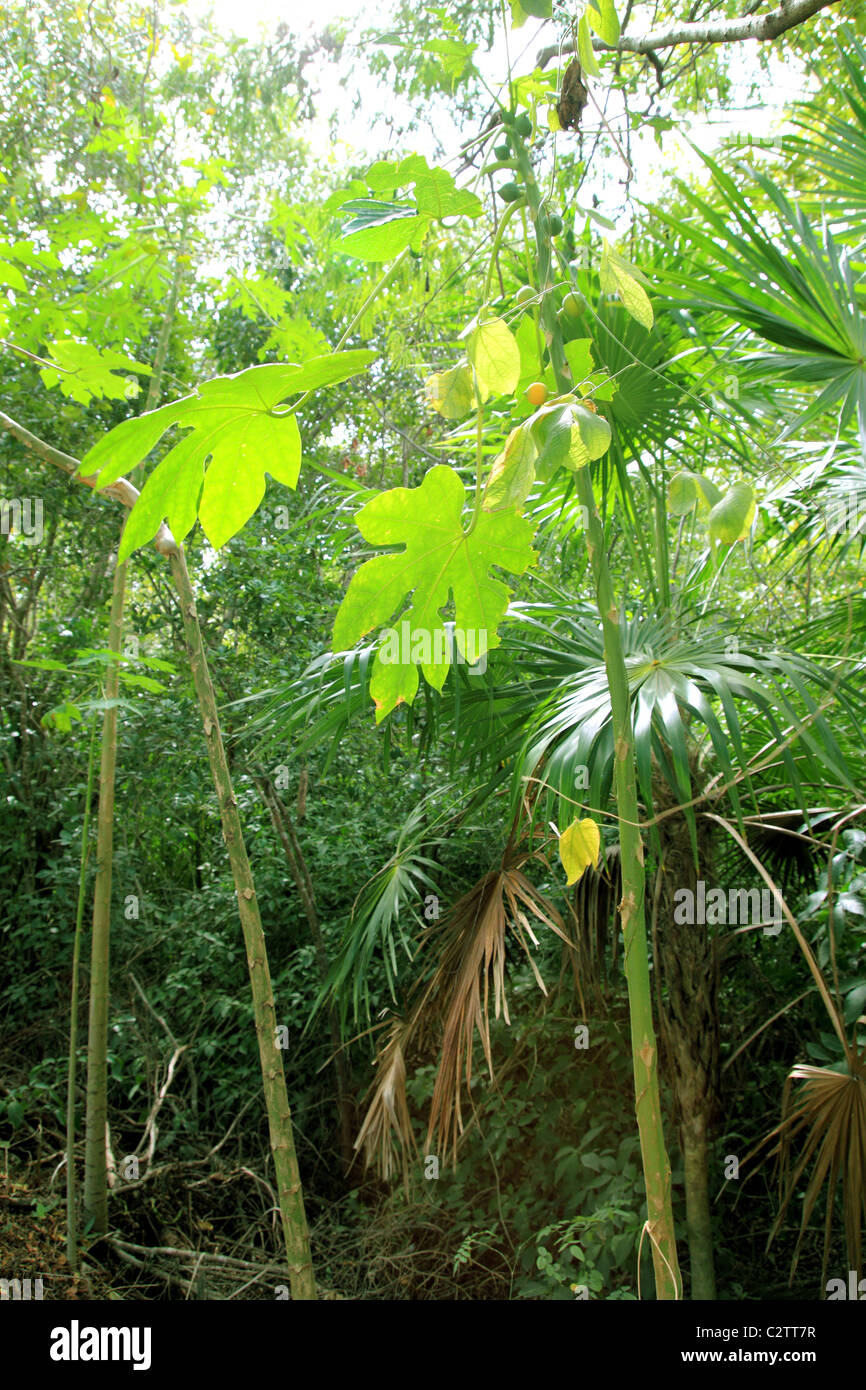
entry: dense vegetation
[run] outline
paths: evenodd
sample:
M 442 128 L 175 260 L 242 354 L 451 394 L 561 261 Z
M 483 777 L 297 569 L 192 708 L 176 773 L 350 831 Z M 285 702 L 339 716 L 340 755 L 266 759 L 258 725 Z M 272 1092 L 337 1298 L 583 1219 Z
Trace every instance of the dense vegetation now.
M 397 7 L 375 32 L 348 23 L 305 37 L 283 24 L 258 42 L 226 36 L 186 6 L 17 0 L 2 9 L 0 333 L 4 372 L 0 438 L 0 863 L 7 887 L 0 916 L 0 1278 L 44 1277 L 46 1297 L 452 1299 L 823 1298 L 862 1269 L 866 1196 L 866 781 L 863 727 L 866 501 L 866 47 L 855 0 L 792 0 L 784 22 L 728 3 L 568 7 L 542 0 Z M 769 105 L 782 64 L 799 74 L 799 102 Z M 344 87 L 325 142 L 324 74 Z M 340 139 L 354 97 L 353 127 L 370 114 L 364 148 Z

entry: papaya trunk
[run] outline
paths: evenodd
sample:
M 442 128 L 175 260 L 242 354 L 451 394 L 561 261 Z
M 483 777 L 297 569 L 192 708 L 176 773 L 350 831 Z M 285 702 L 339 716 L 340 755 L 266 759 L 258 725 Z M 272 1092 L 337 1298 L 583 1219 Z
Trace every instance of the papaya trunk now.
M 315 1300 L 316 1294 L 306 1221 L 281 1055 L 276 1045 L 275 1012 L 263 931 L 217 716 L 217 712 L 184 554 L 164 524 L 153 541 L 155 547 L 170 563 L 179 598 L 196 691 L 203 719 L 210 766 L 219 800 L 222 823 L 236 889 L 250 975 L 269 1127 L 278 1181 L 278 1196 L 293 1300 Z M 78 460 L 47 444 L 0 411 L 0 424 L 37 456 L 94 489 L 97 476 L 81 477 Z M 104 490 L 130 508 L 137 499 L 137 491 L 125 478 Z
M 96 858 L 91 946 L 86 1108 L 84 1208 L 95 1235 L 104 1234 L 108 1230 L 107 1164 L 106 1159 L 107 1125 L 107 1043 L 110 958 L 110 931 L 117 724 L 117 704 L 105 710 L 101 743 Z M 126 565 L 117 564 L 114 573 L 107 650 L 120 657 L 126 580 Z M 119 692 L 119 660 L 113 660 L 108 669 L 105 684 L 105 699 L 117 701 Z
M 108 1228 L 107 1143 L 107 1038 L 110 983 L 110 927 L 117 734 L 117 705 L 106 708 L 102 730 L 97 841 L 97 861 L 92 922 L 85 1145 L 84 1210 L 96 1234 L 104 1234 Z M 119 674 L 127 568 L 126 564 L 116 564 L 113 579 L 108 648 L 114 658 L 109 667 L 105 685 L 105 700 L 116 701 L 119 693 Z M 178 258 L 168 303 L 163 316 L 144 410 L 151 410 L 158 404 L 163 373 L 175 315 L 183 262 Z
M 211 772 L 218 799 L 223 830 L 235 886 L 251 984 L 256 1029 L 283 1232 L 286 1247 L 292 1298 L 302 1302 L 317 1299 L 307 1224 L 281 1051 L 277 1044 L 275 1004 L 260 913 L 217 714 L 217 709 L 183 548 L 179 545 L 169 559 L 180 603 L 189 659 L 204 730 Z
M 665 1300 L 680 1298 L 682 1286 L 677 1257 L 671 1197 L 671 1169 L 664 1138 L 659 1084 L 658 1053 L 653 1022 L 645 912 L 645 880 L 644 851 L 638 823 L 638 801 L 629 690 L 619 625 L 619 612 L 607 559 L 602 522 L 597 511 L 590 472 L 586 466 L 578 470 L 576 478 L 579 499 L 585 511 L 587 543 L 604 640 L 604 656 L 610 697 L 615 746 L 615 787 L 621 853 L 622 895 L 620 914 L 624 940 L 624 963 L 628 992 L 636 1110 L 647 1199 L 647 1229 L 651 1242 L 657 1298 Z M 564 393 L 574 389 L 552 292 L 551 245 L 542 211 L 542 200 L 526 146 L 516 131 L 511 136 L 536 231 L 536 269 L 541 296 L 541 321 L 559 391 Z

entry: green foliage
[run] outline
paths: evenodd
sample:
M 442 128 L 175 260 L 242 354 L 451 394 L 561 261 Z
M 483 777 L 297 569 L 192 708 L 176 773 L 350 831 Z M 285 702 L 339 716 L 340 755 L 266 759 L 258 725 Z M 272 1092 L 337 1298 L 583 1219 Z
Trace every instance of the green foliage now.
M 168 428 L 177 424 L 192 431 L 171 449 L 151 473 L 126 526 L 120 552 L 121 560 L 151 540 L 166 519 L 177 541 L 183 541 L 198 517 L 209 540 L 218 549 L 245 525 L 264 497 L 266 471 L 288 487 L 295 488 L 301 464 L 301 443 L 297 420 L 291 411 L 278 412 L 275 407 L 287 397 L 343 381 L 368 366 L 375 354 L 364 349 L 315 358 L 303 366 L 262 365 L 228 378 L 218 378 L 203 384 L 195 394 L 124 423 L 98 442 L 81 461 L 83 474 L 98 473 L 101 487 L 117 479 L 145 459 Z
M 464 530 L 465 491 L 457 473 L 440 464 L 429 471 L 419 489 L 395 489 L 370 500 L 355 519 L 366 540 L 377 546 L 404 545 L 402 552 L 368 560 L 354 576 L 335 620 L 333 638 L 335 649 L 351 647 L 363 636 L 393 619 L 409 591 L 415 599 L 401 619 L 399 638 L 394 632 L 378 649 L 370 684 L 379 722 L 402 701 L 411 703 L 418 689 L 418 665 L 432 688 L 441 690 L 453 660 L 441 610 L 453 595 L 458 656 L 473 665 L 499 643 L 498 628 L 508 606 L 508 586 L 488 573 L 494 565 L 520 575 L 533 561 L 531 524 L 513 512 L 479 512 Z

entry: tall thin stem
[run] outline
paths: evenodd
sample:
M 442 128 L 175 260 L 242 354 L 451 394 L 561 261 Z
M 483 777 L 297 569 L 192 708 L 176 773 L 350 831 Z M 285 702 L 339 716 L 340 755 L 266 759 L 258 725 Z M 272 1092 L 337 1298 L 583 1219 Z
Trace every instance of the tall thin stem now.
M 86 895 L 86 870 L 89 853 L 89 837 L 97 735 L 97 725 L 94 719 L 90 742 L 82 833 L 79 881 L 72 963 L 69 1048 L 67 1083 L 66 1140 L 67 1259 L 72 1271 L 78 1270 L 77 1183 L 75 1165 L 75 1097 L 76 1089 L 80 961 L 82 928 Z
M 653 1023 L 645 913 L 645 875 L 643 846 L 638 825 L 638 798 L 628 679 L 619 625 L 619 606 L 616 600 L 589 467 L 577 472 L 578 495 L 586 517 L 586 537 L 604 640 L 604 652 L 615 744 L 614 779 L 619 827 L 622 897 L 620 912 L 625 947 L 624 964 L 628 990 L 636 1110 L 647 1199 L 648 1225 L 658 1299 L 681 1298 L 682 1286 L 677 1257 L 671 1198 L 671 1170 L 664 1137 L 660 1097 L 657 1043 Z M 551 246 L 541 209 L 542 199 L 525 143 L 515 131 L 510 134 L 535 225 L 537 274 L 545 339 L 559 390 L 564 393 L 573 388 L 553 295 L 547 292 L 551 282 Z

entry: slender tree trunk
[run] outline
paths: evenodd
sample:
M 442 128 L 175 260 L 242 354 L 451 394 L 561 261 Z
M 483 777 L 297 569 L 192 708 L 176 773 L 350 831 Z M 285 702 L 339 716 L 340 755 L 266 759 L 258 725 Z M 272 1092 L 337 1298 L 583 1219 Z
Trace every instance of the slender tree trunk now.
M 681 1122 L 681 1138 L 684 1167 L 687 1231 L 690 1259 L 690 1290 L 692 1300 L 716 1300 L 713 1237 L 709 1185 L 709 1166 L 710 1150 L 706 1114 L 699 1114 Z
M 83 823 L 79 882 L 73 952 L 70 1006 L 70 1031 L 67 1081 L 66 1138 L 67 1260 L 73 1272 L 78 1270 L 78 1239 L 77 1186 L 75 1160 L 75 1125 L 77 1061 L 80 957 L 81 939 L 86 896 L 86 873 L 89 850 L 90 821 L 95 762 L 96 738 L 96 724 L 95 719 L 90 743 Z
M 85 1152 L 84 1206 L 94 1232 L 100 1235 L 108 1230 L 107 1138 L 107 1038 L 110 985 L 110 928 L 117 732 L 117 705 L 105 711 L 102 734 L 97 841 L 97 860 L 92 925 Z M 119 674 L 127 569 L 127 564 L 116 564 L 113 578 L 108 650 L 114 655 L 105 682 L 105 698 L 116 701 L 119 693 Z M 162 378 L 174 321 L 183 264 L 178 258 L 167 307 L 163 316 L 144 411 L 155 408 L 160 399 Z
M 86 1114 L 84 1203 L 85 1214 L 97 1236 L 108 1230 L 106 1139 L 107 1109 L 107 1042 L 110 960 L 110 926 L 117 725 L 117 704 L 105 710 L 101 745 L 96 860 L 91 947 Z M 108 650 L 119 658 L 121 649 L 126 572 L 126 564 L 116 566 L 113 581 L 108 641 Z M 117 701 L 119 692 L 119 660 L 110 663 L 105 682 L 105 699 Z
M 312 1301 L 316 1296 L 309 1242 L 281 1055 L 276 1045 L 274 1005 L 263 932 L 216 712 L 216 707 L 184 554 L 165 525 L 161 526 L 152 544 L 169 561 L 180 598 L 184 627 L 200 709 L 203 717 L 209 761 L 220 804 L 221 817 L 235 885 L 250 974 L 270 1133 L 278 1180 L 278 1195 L 293 1299 Z M 83 477 L 78 460 L 45 443 L 1 411 L 0 424 L 37 456 L 94 489 L 97 476 Z M 102 490 L 131 508 L 137 499 L 137 490 L 124 478 Z
M 203 723 L 209 761 L 218 799 L 224 835 L 235 884 L 251 984 L 263 1082 L 293 1300 L 315 1301 L 316 1295 L 307 1224 L 281 1052 L 277 1044 L 276 1014 L 263 928 L 217 714 L 217 708 L 183 549 L 180 545 L 169 561 L 178 593 L 191 669 Z
M 658 1053 L 653 1021 L 645 914 L 645 856 L 638 823 L 638 800 L 628 682 L 619 627 L 619 608 L 615 598 L 589 467 L 584 466 L 576 475 L 579 500 L 585 509 L 587 542 L 604 638 L 604 656 L 610 696 L 615 746 L 615 786 L 619 828 L 623 893 L 620 908 L 625 950 L 624 965 L 628 989 L 636 1109 L 647 1198 L 649 1231 L 658 1299 L 679 1299 L 682 1287 L 677 1257 L 671 1197 L 671 1170 L 664 1137 L 659 1086 Z M 565 393 L 573 388 L 551 288 L 551 245 L 540 214 L 542 201 L 525 144 L 516 132 L 510 132 L 536 230 L 536 268 L 542 297 L 541 310 L 542 324 L 559 390 Z

